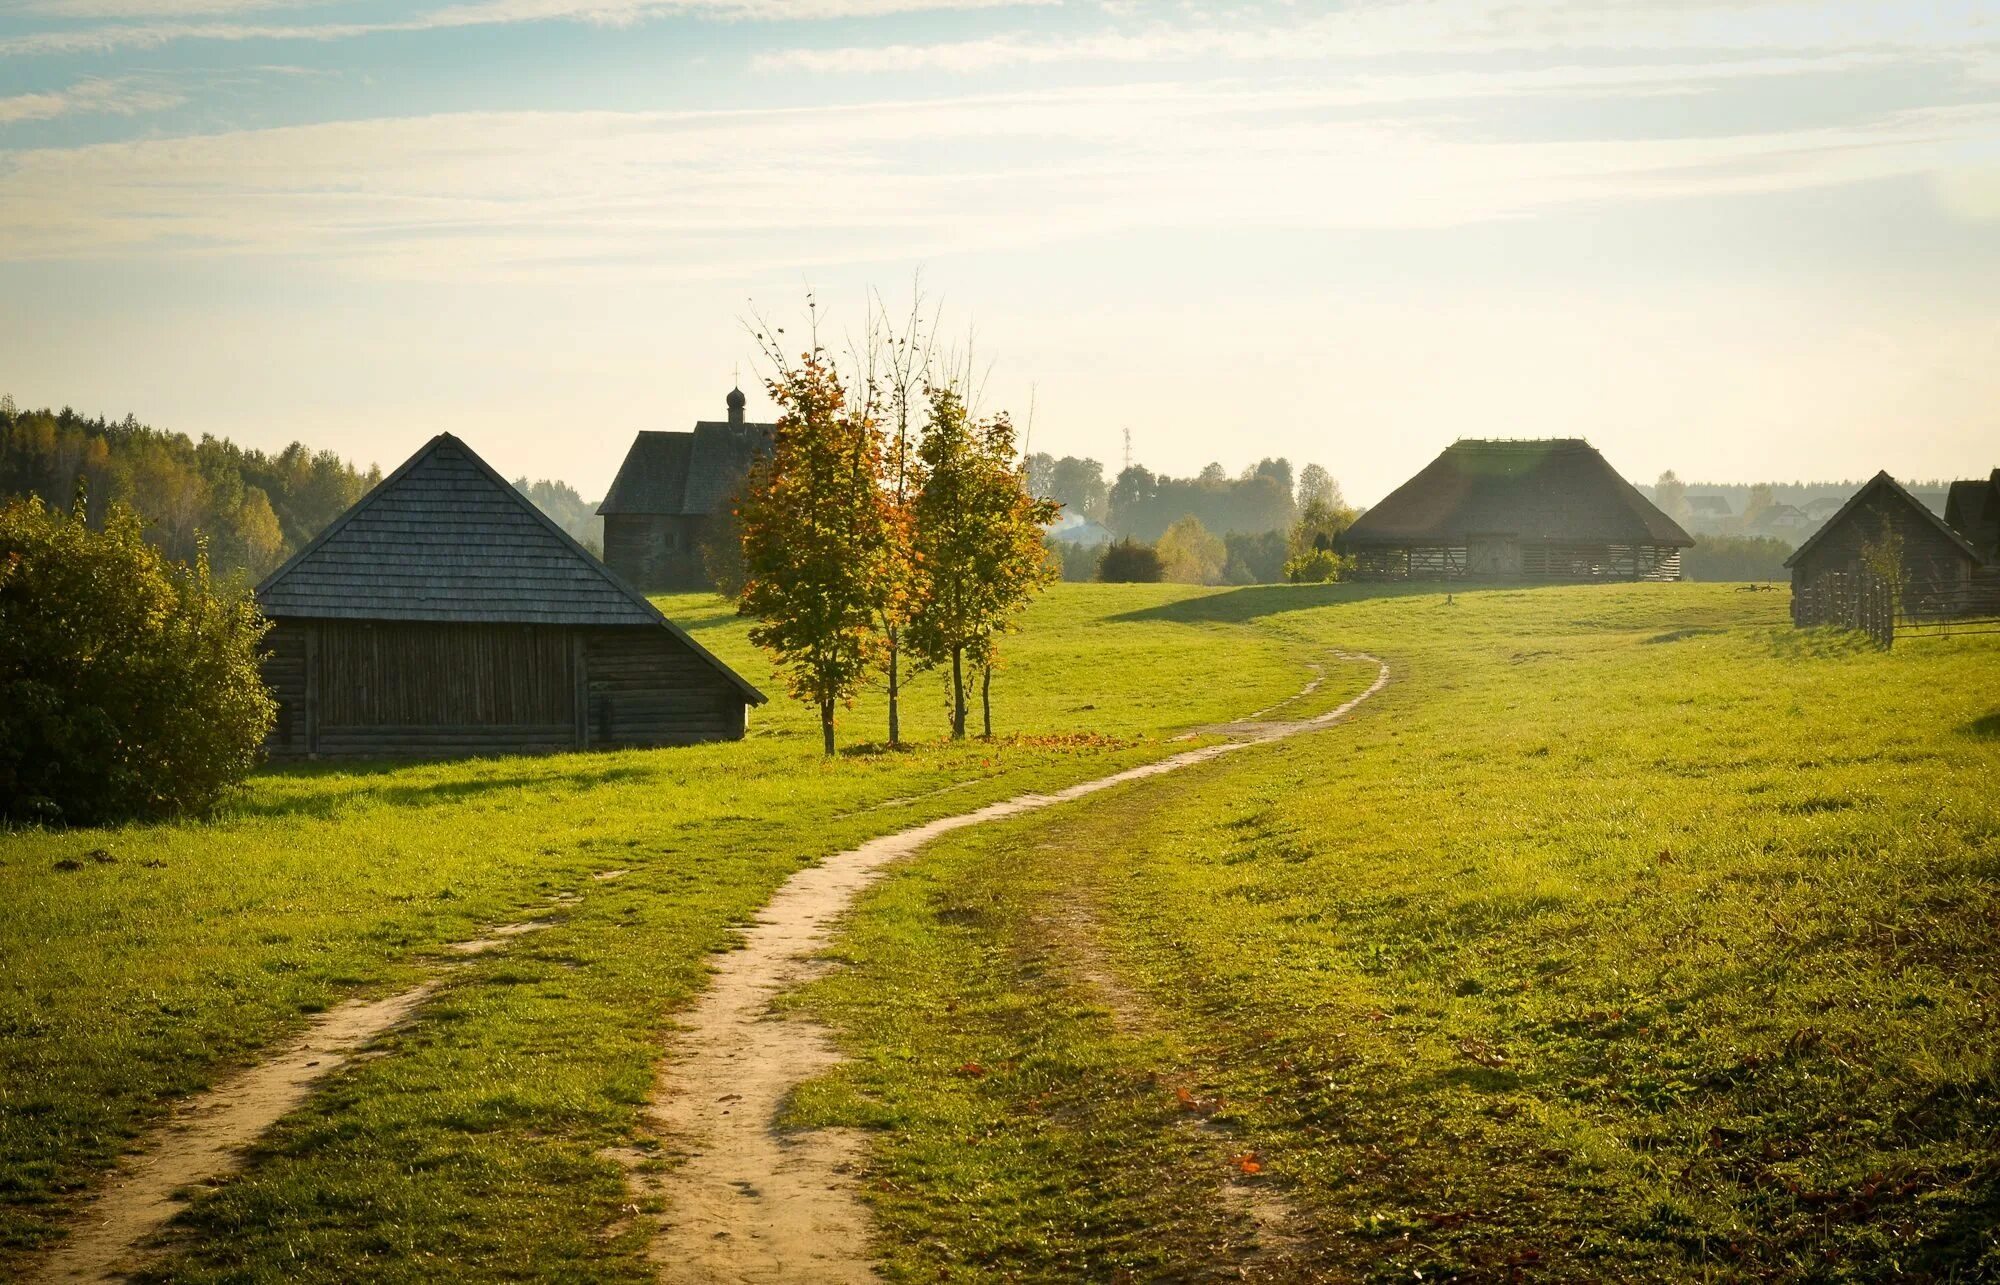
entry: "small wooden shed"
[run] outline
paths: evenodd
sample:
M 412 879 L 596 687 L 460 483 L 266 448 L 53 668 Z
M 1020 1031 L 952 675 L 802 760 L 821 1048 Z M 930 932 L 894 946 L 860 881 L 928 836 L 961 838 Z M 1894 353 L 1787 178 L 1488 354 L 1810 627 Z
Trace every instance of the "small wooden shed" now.
M 1356 578 L 1427 580 L 1470 579 L 1535 581 L 1678 580 L 1681 550 L 1695 543 L 1691 536 L 1616 472 L 1597 450 L 1581 439 L 1503 440 L 1462 439 L 1362 516 L 1336 539 L 1336 549 L 1356 559 Z
M 1868 548 L 1883 545 L 1892 534 L 1901 540 L 1901 576 L 1905 604 L 1948 597 L 1970 586 L 1983 561 L 1969 541 L 1884 471 L 1874 476 L 1788 558 L 1785 565 L 1791 570 L 1795 619 L 1799 614 L 1809 586 L 1830 573 L 1862 572 Z
M 273 757 L 447 757 L 600 747 L 672 745 L 742 737 L 749 707 L 766 698 L 574 541 L 458 438 L 445 433 L 434 439 L 256 588 L 259 606 L 274 625 L 265 642 L 264 674 L 280 708 L 267 748 Z

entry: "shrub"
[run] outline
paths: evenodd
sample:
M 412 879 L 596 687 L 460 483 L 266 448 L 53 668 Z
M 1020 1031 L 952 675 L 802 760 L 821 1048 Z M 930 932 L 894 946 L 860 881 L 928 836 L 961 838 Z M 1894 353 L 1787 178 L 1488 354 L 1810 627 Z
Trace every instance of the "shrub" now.
M 0 507 L 0 801 L 14 820 L 86 823 L 207 811 L 255 765 L 275 708 L 258 672 L 257 645 L 266 627 L 248 596 L 224 591 L 211 579 L 204 553 L 192 566 L 168 560 L 145 540 L 136 514 L 114 504 L 101 531 L 30 496 Z
M 1783 564 L 1793 547 L 1784 541 L 1769 537 L 1737 536 L 1704 536 L 1682 554 L 1682 572 L 1685 579 L 1697 581 L 1762 581 L 1787 579 L 1789 574 Z
M 1229 553 L 1224 541 L 1213 534 L 1194 516 L 1186 516 L 1170 525 L 1157 543 L 1156 550 L 1166 578 L 1176 583 L 1203 585 L 1220 583 Z
M 1153 583 L 1164 579 L 1164 567 L 1158 554 L 1152 546 L 1128 538 L 1113 542 L 1105 547 L 1097 566 L 1097 580 L 1109 583 Z
M 1312 549 L 1286 560 L 1283 570 L 1286 580 L 1291 583 L 1325 583 L 1339 580 L 1352 570 L 1353 560 L 1324 549 Z

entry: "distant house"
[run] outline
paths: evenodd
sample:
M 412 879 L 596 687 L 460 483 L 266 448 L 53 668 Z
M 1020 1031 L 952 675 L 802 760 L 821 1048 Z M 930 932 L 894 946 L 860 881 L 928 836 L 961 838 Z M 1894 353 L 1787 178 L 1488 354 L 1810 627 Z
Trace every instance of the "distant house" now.
M 1368 511 L 1336 539 L 1336 550 L 1356 558 L 1358 577 L 1381 579 L 1613 580 L 1678 580 L 1680 551 L 1695 543 L 1690 535 L 1614 471 L 1596 450 L 1582 439 L 1464 440 L 1455 443 L 1423 470 Z
M 1879 472 L 1798 548 L 1784 564 L 1791 569 L 1795 614 L 1804 591 L 1828 573 L 1862 571 L 1870 549 L 1881 547 L 1893 537 L 1901 538 L 1901 579 L 1906 600 L 1959 590 L 1969 586 L 1984 561 L 1971 543 L 1886 472 Z
M 256 588 L 257 603 L 272 621 L 263 673 L 279 707 L 267 748 L 274 758 L 444 756 L 532 752 L 598 746 L 664 745 L 742 737 L 749 707 L 765 697 L 609 571 L 458 439 L 446 433 L 433 439 Z
M 1710 494 L 1712 495 L 1688 495 L 1684 497 L 1692 517 L 1698 520 L 1721 520 L 1732 516 L 1732 509 L 1726 496 Z
M 1757 517 L 1756 526 L 1759 533 L 1783 537 L 1803 533 L 1813 525 L 1805 510 L 1787 503 L 1776 503 L 1761 512 Z
M 1846 496 L 1819 496 L 1807 502 L 1803 507 L 1806 517 L 1816 526 L 1823 523 L 1837 512 L 1846 502 Z
M 745 422 L 745 394 L 734 388 L 726 398 L 727 420 L 696 422 L 692 432 L 643 431 L 638 434 L 598 511 L 605 523 L 605 561 L 613 571 L 643 589 L 702 588 L 711 583 L 703 563 L 702 546 L 717 519 L 729 514 L 735 493 L 755 459 L 770 448 L 775 425 Z
M 1094 548 L 1109 544 L 1114 538 L 1113 533 L 1100 523 L 1076 514 L 1065 513 L 1049 526 L 1046 533 L 1049 539 L 1062 543 L 1088 548 Z

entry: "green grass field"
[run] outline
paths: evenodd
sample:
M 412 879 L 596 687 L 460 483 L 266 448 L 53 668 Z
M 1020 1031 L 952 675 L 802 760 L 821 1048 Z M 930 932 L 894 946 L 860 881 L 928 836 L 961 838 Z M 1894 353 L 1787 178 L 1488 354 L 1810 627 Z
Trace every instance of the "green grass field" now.
M 1776 625 L 1770 598 L 1704 585 L 1379 598 L 1332 588 L 1307 609 L 1284 591 L 1250 588 L 1133 614 L 1189 622 L 1237 621 L 1390 659 L 1398 681 L 1341 729 L 1245 753 L 1197 774 L 1134 785 L 1088 807 L 949 837 L 868 894 L 842 953 L 853 966 L 818 985 L 808 1003 L 843 1032 L 855 1060 L 799 1099 L 800 1119 L 874 1129 L 873 1199 L 894 1279 L 1800 1279 L 2000 1279 L 2000 650 L 1991 638 L 1903 644 L 1890 654 Z M 1259 1232 L 1252 1206 L 1290 1212 Z
M 794 869 L 874 834 L 1168 753 L 1167 735 L 1284 701 L 1320 663 L 1325 685 L 1279 717 L 1330 709 L 1373 675 L 1328 653 L 1365 649 L 1390 661 L 1397 681 L 1346 725 L 937 844 L 870 893 L 840 951 L 852 964 L 803 998 L 839 1028 L 856 1061 L 799 1096 L 798 1116 L 874 1129 L 867 1190 L 896 1279 L 1266 1276 L 1823 1279 L 2000 1275 L 1995 933 L 2000 933 L 2000 639 L 1907 643 L 1888 655 L 1781 625 L 1782 596 L 1687 584 L 1460 594 L 1060 585 L 1033 612 L 995 691 L 1002 743 L 948 746 L 937 678 L 916 681 L 905 720 L 926 743 L 896 755 L 867 746 L 822 763 L 811 715 L 779 695 L 735 618 L 704 597 L 665 605 L 773 696 L 745 742 L 693 749 L 266 773 L 216 822 L 0 838 L 0 1274 L 28 1263 L 94 1179 L 181 1096 L 244 1064 L 336 1000 L 397 989 L 436 967 L 441 947 L 574 894 L 552 928 L 463 967 L 416 1021 L 281 1125 L 241 1176 L 196 1196 L 155 1276 L 180 1280 L 645 1279 L 612 1146 L 628 1143 L 673 1011 L 703 984 L 702 960 Z M 1244 1203 L 1220 1196 L 1230 1173 L 1318 1231 L 1259 1253 Z M 880 738 L 879 701 L 845 715 L 844 743 Z
M 282 1129 L 245 1178 L 194 1203 L 187 1249 L 162 1269 L 185 1280 L 261 1272 L 339 1280 L 364 1269 L 410 1280 L 448 1270 L 469 1279 L 541 1274 L 642 1275 L 634 1243 L 600 1235 L 622 1217 L 621 1172 L 598 1152 L 627 1137 L 672 1011 L 703 983 L 702 961 L 792 870 L 864 838 L 1030 788 L 1071 782 L 1170 752 L 1161 734 L 1295 693 L 1308 657 L 1298 643 L 1242 624 L 1117 620 L 1132 605 L 1160 607 L 1201 591 L 1075 586 L 1038 605 L 995 683 L 996 729 L 1020 739 L 949 746 L 938 678 L 918 678 L 909 694 L 904 726 L 927 743 L 905 754 L 862 749 L 823 763 L 813 716 L 772 689 L 745 742 L 668 751 L 268 772 L 216 823 L 0 834 L 0 1274 L 54 1234 L 72 1200 L 181 1095 L 215 1081 L 341 998 L 400 989 L 437 965 L 440 947 L 493 924 L 544 914 L 552 894 L 580 893 L 555 927 L 467 967 L 384 1058 L 357 1065 Z M 760 686 L 770 673 L 737 619 L 707 597 L 662 604 Z M 847 742 L 880 739 L 881 701 L 865 700 L 843 717 Z M 610 868 L 632 872 L 610 884 L 589 877 Z

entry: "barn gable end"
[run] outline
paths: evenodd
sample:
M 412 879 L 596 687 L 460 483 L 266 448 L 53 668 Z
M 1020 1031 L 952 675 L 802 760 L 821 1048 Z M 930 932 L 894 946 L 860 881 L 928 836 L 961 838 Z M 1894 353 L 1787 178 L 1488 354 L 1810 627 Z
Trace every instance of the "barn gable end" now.
M 675 744 L 742 736 L 748 708 L 765 698 L 588 553 L 458 439 L 445 433 L 430 442 L 257 588 L 258 602 L 275 624 L 266 642 L 265 676 L 279 702 L 279 717 L 268 748 L 275 755 L 397 756 L 529 752 L 600 745 Z

